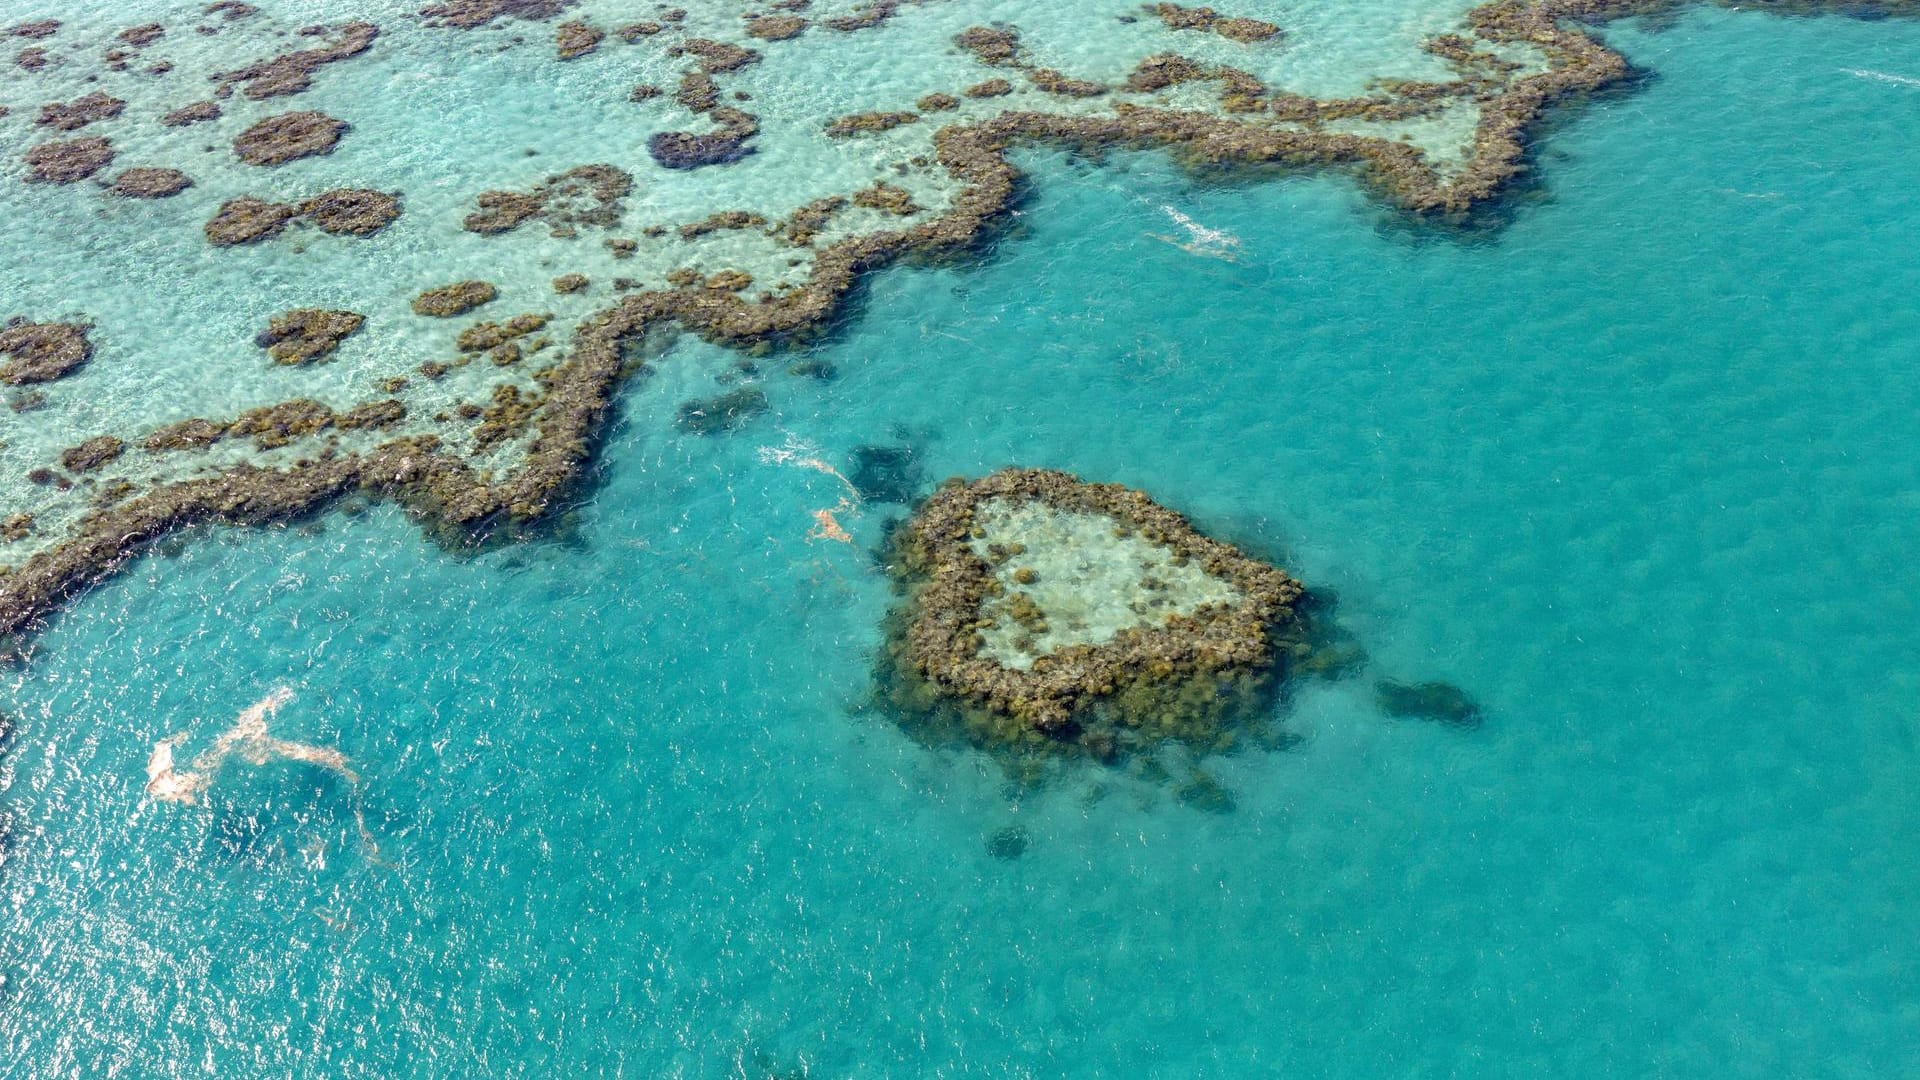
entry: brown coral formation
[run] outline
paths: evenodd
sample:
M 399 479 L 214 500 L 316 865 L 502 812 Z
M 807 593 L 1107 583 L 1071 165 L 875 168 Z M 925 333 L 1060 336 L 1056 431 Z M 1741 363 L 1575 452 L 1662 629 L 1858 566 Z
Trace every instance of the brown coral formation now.
M 1036 469 L 1007 469 L 970 483 L 949 481 L 929 498 L 896 537 L 900 573 L 908 597 L 890 653 L 904 675 L 975 712 L 971 723 L 986 740 L 1078 750 L 1106 759 L 1127 743 L 1173 737 L 1213 745 L 1230 716 L 1220 711 L 1225 689 L 1261 681 L 1273 662 L 1272 629 L 1291 620 L 1303 588 L 1286 574 L 1198 533 L 1182 516 L 1120 485 L 1084 483 L 1070 474 Z M 1004 547 L 985 557 L 974 549 L 984 508 L 1035 504 L 1056 512 L 1111 520 L 1115 536 L 1135 536 L 1175 564 L 1195 566 L 1232 598 L 1120 628 L 1103 642 L 1062 644 L 1036 657 L 1024 671 L 989 654 L 982 635 L 990 601 L 1008 594 L 994 560 L 1009 557 Z M 1044 625 L 1047 616 L 1023 591 L 995 609 L 1027 630 Z
M 598 28 L 582 22 L 572 21 L 560 25 L 556 30 L 555 41 L 558 59 L 570 60 L 596 52 L 606 33 Z
M 71 472 L 82 473 L 94 471 L 119 458 L 126 448 L 123 441 L 111 435 L 102 435 L 87 440 L 62 452 L 60 458 L 61 466 Z
M 466 230 L 487 235 L 509 232 L 529 220 L 542 219 L 555 226 L 576 226 L 611 227 L 618 224 L 624 210 L 621 200 L 632 190 L 632 175 L 610 164 L 584 165 L 550 177 L 527 193 L 498 190 L 482 192 L 477 198 L 479 210 L 463 219 Z
M 111 189 L 115 195 L 132 198 L 165 198 L 178 194 L 192 186 L 192 180 L 184 173 L 175 169 L 159 167 L 138 167 L 124 170 L 115 181 Z
M 382 231 L 401 214 L 398 195 L 370 189 L 330 189 L 304 201 L 298 208 L 299 215 L 322 231 L 332 235 L 369 236 Z
M 159 23 L 147 23 L 120 31 L 116 36 L 117 39 L 133 47 L 138 48 L 148 45 L 164 36 L 164 27 Z
M 315 48 L 291 52 L 232 71 L 215 74 L 215 80 L 220 83 L 215 96 L 226 97 L 237 86 L 245 97 L 256 100 L 301 93 L 310 88 L 312 78 L 321 67 L 357 56 L 371 48 L 380 31 L 373 23 L 351 21 L 336 28 L 313 26 L 302 29 L 299 34 L 310 37 L 333 35 L 331 40 Z
M 332 189 L 298 204 L 271 203 L 248 195 L 225 202 L 203 228 L 210 243 L 220 247 L 254 243 L 275 237 L 290 223 L 303 218 L 323 231 L 333 235 L 370 236 L 382 230 L 400 216 L 398 197 L 371 189 Z
M 126 101 L 97 91 L 65 103 L 56 102 L 43 105 L 36 124 L 62 131 L 77 130 L 95 122 L 114 118 L 123 111 Z
M 0 328 L 0 355 L 8 358 L 0 367 L 0 382 L 16 386 L 49 382 L 61 378 L 86 362 L 92 356 L 92 347 L 88 337 L 90 326 L 80 323 L 33 323 L 16 316 Z
M 825 133 L 831 137 L 844 137 L 860 133 L 868 133 L 884 131 L 918 121 L 920 116 L 911 112 L 879 112 L 875 111 L 849 115 L 837 118 L 825 125 Z
M 722 107 L 706 110 L 719 127 L 713 132 L 668 131 L 656 133 L 648 139 L 647 147 L 650 157 L 663 168 L 686 170 L 733 163 L 754 152 L 747 142 L 760 131 L 757 118 L 740 110 Z
M 47 143 L 30 148 L 23 157 L 29 168 L 29 181 L 59 184 L 71 184 L 86 178 L 110 164 L 116 154 L 108 139 L 95 136 Z
M 433 317 L 450 317 L 463 314 L 493 300 L 498 292 L 489 281 L 467 280 L 423 291 L 412 300 L 411 308 L 416 314 Z
M 1280 28 L 1274 24 L 1251 18 L 1222 16 L 1209 7 L 1188 8 L 1174 3 L 1147 4 L 1147 10 L 1162 20 L 1170 29 L 1207 31 L 1234 40 L 1248 43 L 1271 39 L 1279 34 Z
M 748 229 L 766 224 L 766 220 L 762 215 L 742 210 L 717 212 L 700 221 L 681 225 L 677 231 L 682 240 L 693 240 L 713 232 Z
M 809 26 L 809 20 L 800 16 L 788 14 L 775 16 L 761 16 L 749 19 L 746 23 L 746 31 L 749 36 L 757 39 L 769 41 L 783 41 L 799 36 Z
M 897 216 L 909 216 L 923 209 L 912 200 L 910 192 L 882 181 L 878 181 L 869 187 L 853 194 L 851 201 L 854 206 L 877 210 Z
M 321 112 L 308 110 L 271 116 L 254 123 L 234 139 L 232 145 L 237 156 L 250 165 L 271 166 L 310 156 L 331 153 L 348 125 Z
M 165 126 L 184 126 L 216 119 L 222 115 L 221 105 L 215 100 L 206 100 L 178 108 L 163 115 L 160 122 Z
M 204 232 L 209 242 L 216 246 L 233 246 L 254 243 L 277 236 L 289 222 L 298 216 L 298 207 L 265 201 L 248 195 L 225 202 L 204 226 Z
M 1093 81 L 1071 78 L 1054 69 L 1036 69 L 1028 73 L 1029 79 L 1036 87 L 1044 92 L 1058 96 L 1080 98 L 1100 96 L 1107 92 L 1107 88 L 1102 84 Z
M 44 19 L 18 24 L 6 30 L 5 35 L 34 40 L 43 39 L 54 35 L 63 23 L 56 19 Z
M 979 62 L 992 66 L 1011 66 L 1020 59 L 1021 47 L 1017 33 L 1011 29 L 976 26 L 963 31 L 954 38 L 955 44 L 973 55 Z
M 344 339 L 361 329 L 365 317 L 350 311 L 308 308 L 295 309 L 273 316 L 267 329 L 256 336 L 255 344 L 265 349 L 276 363 L 284 365 L 305 365 L 330 355 Z
M 699 69 L 709 75 L 735 71 L 760 59 L 759 52 L 737 45 L 705 38 L 690 38 L 671 47 L 667 53 L 672 56 L 692 56 L 697 60 Z
M 420 14 L 430 25 L 458 29 L 475 29 L 503 17 L 534 21 L 545 21 L 556 17 L 572 7 L 578 0 L 448 0 L 421 9 Z
M 847 15 L 826 19 L 823 25 L 832 30 L 843 32 L 854 32 L 879 26 L 896 14 L 899 6 L 899 0 L 877 0 Z

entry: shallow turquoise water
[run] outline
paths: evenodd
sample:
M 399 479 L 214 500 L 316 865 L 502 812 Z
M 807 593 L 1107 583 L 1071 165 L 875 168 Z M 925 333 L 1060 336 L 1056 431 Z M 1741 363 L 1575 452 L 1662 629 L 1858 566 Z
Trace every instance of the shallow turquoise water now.
M 691 344 L 630 390 L 599 489 L 569 539 L 457 559 L 430 548 L 395 510 L 272 532 L 212 532 L 101 587 L 56 623 L 31 666 L 4 675 L 17 720 L 12 751 L 0 1059 L 17 1075 L 752 1075 L 804 1067 L 814 1076 L 1895 1076 L 1920 1068 L 1920 858 L 1915 855 L 1920 472 L 1915 379 L 1920 88 L 1853 71 L 1920 77 L 1920 26 L 1697 12 L 1664 33 L 1619 26 L 1608 35 L 1654 77 L 1570 120 L 1542 148 L 1546 183 L 1503 230 L 1469 242 L 1412 230 L 1335 176 L 1198 188 L 1154 157 L 1117 156 L 1099 167 L 1042 154 L 1018 229 L 980 266 L 883 274 L 826 356 L 841 378 L 825 384 L 767 371 L 774 412 L 728 438 L 681 436 L 671 418 L 730 358 Z M 804 446 L 841 468 L 867 443 L 918 445 L 931 480 L 1022 462 L 1133 484 L 1338 594 L 1379 675 L 1455 681 L 1487 705 L 1488 723 L 1465 732 L 1382 717 L 1363 678 L 1299 688 L 1284 716 L 1299 745 L 1210 761 L 1239 809 L 1207 816 L 1129 778 L 1090 773 L 1024 793 L 975 755 L 921 749 L 861 705 L 888 591 L 863 551 L 805 538 L 838 482 L 761 450 Z M 366 779 L 361 796 L 314 770 L 229 769 L 202 810 L 143 804 L 140 771 L 153 740 L 190 729 L 199 745 L 279 682 L 299 691 L 274 730 L 345 750 Z M 1163 205 L 1242 238 L 1241 264 L 1198 258 L 1150 236 L 1178 232 Z M 1019 861 L 992 858 L 985 839 L 1013 823 L 1033 838 Z M 848 527 L 875 543 L 887 508 L 870 504 Z

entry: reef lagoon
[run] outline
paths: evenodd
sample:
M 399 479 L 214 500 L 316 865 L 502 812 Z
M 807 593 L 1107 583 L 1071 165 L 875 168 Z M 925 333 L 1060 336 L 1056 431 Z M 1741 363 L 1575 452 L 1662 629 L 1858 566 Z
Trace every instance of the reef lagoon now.
M 0 828 L 0 1076 L 1891 1077 L 1920 1072 L 1920 572 L 1919 309 L 1920 21 L 1909 4 L 1249 0 L 1213 11 L 1097 0 L 642 4 L 601 0 L 18 3 L 0 22 Z M 1125 486 L 1307 589 L 1313 634 L 1271 639 L 1284 661 L 1232 738 L 1131 743 L 1122 754 L 1037 759 L 917 729 L 899 713 L 887 656 L 900 619 L 899 536 L 941 484 L 1014 467 Z M 1068 605 L 1059 572 L 1134 586 L 1115 558 L 1208 599 L 1167 557 L 1066 519 L 1028 563 L 1040 602 Z M 1060 638 L 1104 639 L 1116 609 L 1093 598 Z

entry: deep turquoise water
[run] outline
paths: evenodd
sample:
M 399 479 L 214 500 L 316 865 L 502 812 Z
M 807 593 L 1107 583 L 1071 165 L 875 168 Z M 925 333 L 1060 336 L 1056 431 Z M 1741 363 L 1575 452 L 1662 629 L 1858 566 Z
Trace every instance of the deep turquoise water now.
M 209 533 L 100 587 L 54 624 L 32 664 L 3 676 L 17 719 L 11 769 L 0 1061 L 19 1076 L 757 1076 L 785 1068 L 817 1076 L 1900 1076 L 1920 1070 L 1920 748 L 1916 748 L 1920 315 L 1912 223 L 1920 217 L 1920 87 L 1854 72 L 1920 77 L 1920 25 L 1711 13 L 1607 34 L 1652 75 L 1637 89 L 1570 118 L 1543 146 L 1544 185 L 1500 231 L 1460 240 L 1408 227 L 1337 176 L 1198 187 L 1154 156 L 1026 157 L 1036 177 L 1017 229 L 979 266 L 884 273 L 831 346 L 836 382 L 769 375 L 773 412 L 727 438 L 680 435 L 672 413 L 731 359 L 690 343 L 627 393 L 600 487 L 567 539 L 454 559 L 388 507 L 310 528 Z M 845 471 L 860 444 L 916 445 L 931 480 L 1020 462 L 1134 484 L 1338 595 L 1378 674 L 1458 682 L 1487 706 L 1487 723 L 1469 732 L 1381 716 L 1364 678 L 1302 686 L 1284 708 L 1297 746 L 1210 761 L 1239 809 L 1209 816 L 1138 780 L 1095 772 L 1023 792 L 977 755 L 920 748 L 862 705 L 888 588 L 862 551 L 805 536 L 839 484 L 761 450 L 804 445 Z M 153 740 L 189 728 L 203 741 L 277 683 L 297 689 L 275 731 L 344 749 L 366 779 L 360 794 L 312 769 L 230 769 L 198 810 L 143 803 L 140 771 Z M 1148 237 L 1173 229 L 1163 205 L 1242 238 L 1241 264 L 1200 258 Z M 994 859 L 985 841 L 1012 823 L 1032 837 L 1021 859 Z M 871 503 L 849 528 L 872 545 L 888 511 Z

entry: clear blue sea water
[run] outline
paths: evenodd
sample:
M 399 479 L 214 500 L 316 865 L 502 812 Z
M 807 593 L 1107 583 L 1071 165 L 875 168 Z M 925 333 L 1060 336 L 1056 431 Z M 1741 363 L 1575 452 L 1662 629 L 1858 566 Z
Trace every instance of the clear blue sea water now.
M 688 343 L 625 394 L 595 495 L 562 539 L 458 558 L 433 547 L 392 507 L 282 530 L 202 532 L 93 591 L 55 622 L 30 665 L 0 674 L 16 729 L 5 765 L 12 846 L 0 871 L 0 1072 L 10 1076 L 707 1076 L 1890 1077 L 1920 1073 L 1920 731 L 1918 264 L 1920 87 L 1856 72 L 1920 78 L 1920 25 L 1711 12 L 1607 33 L 1650 77 L 1565 121 L 1541 147 L 1542 179 L 1502 229 L 1462 239 L 1409 226 L 1338 175 L 1199 185 L 1155 156 L 1023 157 L 1035 181 L 1016 228 L 977 266 L 885 272 L 823 354 L 839 379 L 766 378 L 772 412 L 725 438 L 679 434 L 672 413 L 731 358 Z M 1297 745 L 1209 760 L 1238 809 L 1207 815 L 1132 777 L 1089 770 L 1028 791 L 975 753 L 924 749 L 864 705 L 889 590 L 864 550 L 806 537 L 839 483 L 762 450 L 800 448 L 846 470 L 863 444 L 917 447 L 932 480 L 1022 463 L 1135 485 L 1341 598 L 1340 616 L 1373 656 L 1363 677 L 1301 686 L 1281 707 Z M 224 770 L 205 807 L 157 807 L 140 796 L 151 743 L 185 729 L 201 744 L 280 683 L 297 690 L 273 730 L 345 751 L 364 784 L 288 764 Z M 1372 676 L 1451 680 L 1486 706 L 1476 731 L 1387 718 L 1372 701 Z M 1151 237 L 1171 230 L 1165 205 L 1242 239 L 1242 263 L 1200 258 Z M 843 517 L 861 546 L 879 542 L 888 507 Z M 987 839 L 1014 824 L 1031 838 L 1017 861 L 993 857 Z

